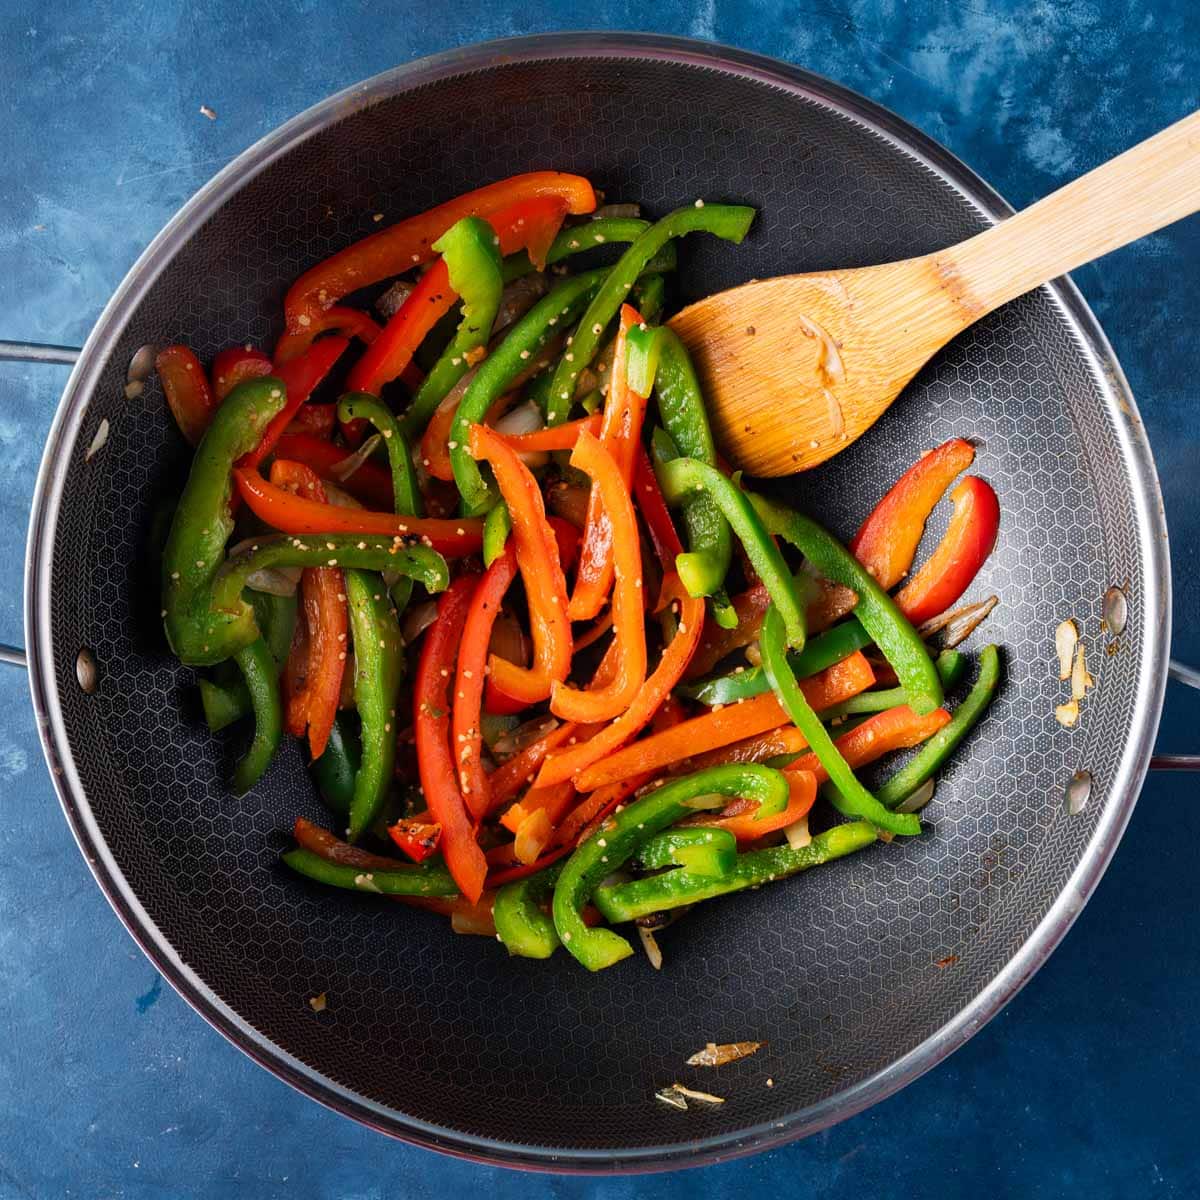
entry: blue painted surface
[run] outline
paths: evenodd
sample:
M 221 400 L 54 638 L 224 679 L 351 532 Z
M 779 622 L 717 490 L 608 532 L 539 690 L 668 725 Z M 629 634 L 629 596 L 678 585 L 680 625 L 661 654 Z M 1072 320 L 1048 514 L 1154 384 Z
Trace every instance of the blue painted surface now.
M 1115 863 L 1063 947 L 1004 1013 L 942 1067 L 885 1104 L 812 1140 L 747 1161 L 666 1178 L 599 1181 L 520 1177 L 393 1144 L 309 1103 L 235 1052 L 159 980 L 97 891 L 59 813 L 41 757 L 22 677 L 6 671 L 0 681 L 0 1197 L 427 1197 L 474 1187 L 505 1196 L 719 1196 L 743 1189 L 806 1197 L 1190 1197 L 1200 1193 L 1195 1137 L 1200 996 L 1195 781 L 1185 776 L 1150 780 Z M 1121 0 L 850 0 L 708 0 L 646 4 L 528 0 L 511 14 L 477 0 L 436 7 L 418 3 L 343 5 L 234 0 L 187 6 L 64 2 L 51 6 L 8 0 L 0 45 L 0 336 L 78 343 L 136 255 L 170 215 L 220 165 L 279 122 L 332 91 L 399 62 L 473 40 L 579 26 L 641 28 L 706 37 L 781 56 L 869 94 L 943 141 L 1019 206 L 1200 105 L 1200 35 L 1193 0 L 1130 5 Z M 1137 396 L 1159 460 L 1176 560 L 1175 654 L 1200 661 L 1200 578 L 1192 567 L 1199 533 L 1196 311 L 1200 308 L 1200 221 L 1193 218 L 1076 275 L 1113 341 Z M 0 364 L 0 641 L 20 641 L 20 560 L 36 463 L 65 373 Z M 1200 703 L 1172 685 L 1159 748 L 1195 751 Z

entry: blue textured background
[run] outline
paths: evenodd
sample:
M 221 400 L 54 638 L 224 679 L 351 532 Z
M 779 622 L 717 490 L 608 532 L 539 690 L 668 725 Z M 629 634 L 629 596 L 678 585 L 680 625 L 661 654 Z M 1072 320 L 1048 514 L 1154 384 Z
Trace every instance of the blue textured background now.
M 24 681 L 15 670 L 0 676 L 0 1197 L 426 1197 L 471 1187 L 504 1196 L 700 1197 L 753 1188 L 790 1196 L 1189 1197 L 1200 1193 L 1196 1132 L 1200 991 L 1195 785 L 1189 776 L 1151 779 L 1115 862 L 1085 913 L 1048 965 L 998 1019 L 940 1068 L 885 1104 L 812 1140 L 753 1159 L 668 1178 L 600 1181 L 524 1177 L 452 1161 L 386 1141 L 298 1096 L 233 1050 L 174 995 L 128 938 L 93 883 L 60 816 L 38 747 Z M 414 57 L 479 39 L 572 27 L 651 28 L 719 40 L 786 58 L 868 94 L 940 139 L 1020 206 L 1200 105 L 1200 30 L 1193 1 L 872 0 L 794 4 L 765 0 L 662 0 L 657 4 L 529 0 L 505 14 L 495 2 L 288 5 L 282 0 L 218 0 L 202 5 L 59 2 L 52 7 L 7 0 L 0 15 L 0 337 L 79 343 L 127 267 L 174 210 L 221 165 L 272 127 L 332 91 Z M 1200 439 L 1194 396 L 1200 349 L 1193 332 L 1200 294 L 1200 222 L 1193 218 L 1077 274 L 1129 374 L 1157 454 L 1175 553 L 1175 654 L 1200 660 L 1200 582 L 1194 569 L 1200 510 L 1195 482 Z M 20 642 L 21 561 L 28 506 L 41 445 L 65 377 L 61 370 L 0 364 L 0 641 Z M 1195 751 L 1200 705 L 1172 684 L 1160 749 Z

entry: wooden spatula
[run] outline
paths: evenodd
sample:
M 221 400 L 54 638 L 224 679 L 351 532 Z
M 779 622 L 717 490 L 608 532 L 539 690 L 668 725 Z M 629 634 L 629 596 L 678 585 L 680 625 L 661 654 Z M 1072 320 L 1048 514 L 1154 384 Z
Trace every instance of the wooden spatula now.
M 691 350 L 706 391 L 718 444 L 732 463 L 758 476 L 778 476 L 813 467 L 843 450 L 879 418 L 923 364 L 950 339 L 993 309 L 1051 279 L 1200 209 L 1200 115 L 1199 111 L 992 228 L 944 251 L 873 267 L 788 276 L 753 282 L 709 297 L 685 309 L 669 323 Z

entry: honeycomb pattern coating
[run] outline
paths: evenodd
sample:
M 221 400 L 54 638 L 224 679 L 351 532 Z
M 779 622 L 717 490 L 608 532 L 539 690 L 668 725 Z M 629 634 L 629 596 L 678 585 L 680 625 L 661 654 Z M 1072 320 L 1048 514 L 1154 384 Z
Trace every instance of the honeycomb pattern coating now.
M 146 536 L 154 506 L 176 488 L 188 460 L 155 386 L 133 401 L 123 397 L 124 364 L 140 344 L 184 340 L 206 358 L 231 343 L 274 341 L 284 287 L 301 269 L 390 220 L 492 178 L 548 166 L 587 172 L 613 199 L 637 199 L 654 215 L 700 196 L 754 203 L 762 214 L 743 248 L 693 236 L 682 249 L 676 302 L 768 273 L 870 263 L 932 250 L 979 230 L 985 221 L 961 195 L 899 147 L 831 109 L 766 84 L 696 65 L 585 59 L 572 62 L 510 63 L 458 76 L 347 115 L 268 165 L 190 239 L 138 305 L 95 393 L 70 460 L 53 550 L 54 664 L 72 754 L 101 836 L 163 939 L 257 1035 L 259 1055 L 281 1049 L 316 1075 L 374 1106 L 376 1123 L 426 1122 L 425 1140 L 481 1138 L 542 1152 L 670 1147 L 772 1125 L 884 1069 L 947 1023 L 995 977 L 1050 909 L 1097 829 L 1106 788 L 1132 724 L 1144 572 L 1126 466 L 1102 379 L 1049 294 L 1030 295 L 983 321 L 939 356 L 851 454 L 774 489 L 848 535 L 888 481 L 924 449 L 954 434 L 981 439 L 976 471 L 996 484 L 1004 510 L 999 547 L 971 594 L 1004 598 L 984 632 L 1006 646 L 1007 682 L 977 735 L 942 775 L 924 838 L 881 846 L 788 883 L 700 908 L 662 937 L 667 966 L 656 974 L 640 956 L 594 978 L 561 953 L 547 964 L 508 959 L 496 942 L 453 936 L 442 918 L 318 887 L 283 873 L 275 859 L 296 814 L 323 819 L 295 746 L 288 746 L 263 783 L 240 800 L 227 791 L 231 743 L 205 731 L 189 673 L 170 659 L 158 631 L 157 581 L 147 574 Z M 1133 580 L 1126 653 L 1090 659 L 1099 684 L 1075 733 L 1056 726 L 1051 628 L 1069 613 L 1094 637 L 1105 586 Z M 678 1114 L 653 1103 L 653 1090 L 688 1073 L 681 1062 L 708 1040 L 765 1040 L 761 1054 L 701 1079 L 729 1099 L 720 1109 Z M 1079 818 L 1064 814 L 1061 788 L 1081 764 L 1096 775 L 1097 795 Z M 73 679 L 79 646 L 94 650 L 102 673 L 97 695 L 82 696 Z M 82 452 L 102 416 L 113 426 L 106 449 L 86 464 Z M 313 1015 L 305 1000 L 324 990 L 329 1009 Z

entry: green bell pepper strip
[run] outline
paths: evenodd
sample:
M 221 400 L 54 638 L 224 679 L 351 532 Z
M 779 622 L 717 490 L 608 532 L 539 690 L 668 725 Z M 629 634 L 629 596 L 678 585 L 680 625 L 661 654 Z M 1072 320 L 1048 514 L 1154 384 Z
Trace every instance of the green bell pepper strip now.
M 566 420 L 574 397 L 579 373 L 593 360 L 602 335 L 654 255 L 669 241 L 693 232 L 707 232 L 737 244 L 743 240 L 755 215 L 755 210 L 745 206 L 711 205 L 678 209 L 657 222 L 638 237 L 617 262 L 583 314 L 572 337 L 569 357 L 565 355 L 556 368 L 551 388 L 551 403 L 546 417 L 552 426 Z
M 542 909 L 542 904 L 551 893 L 561 872 L 562 863 L 555 863 L 544 870 L 503 886 L 496 893 L 493 909 L 493 918 L 498 938 L 513 956 L 540 959 L 549 958 L 561 943 L 552 920 Z
M 830 580 L 851 587 L 859 597 L 854 614 L 896 672 L 909 697 L 909 704 L 917 714 L 927 714 L 940 706 L 943 700 L 943 688 L 926 646 L 917 632 L 888 595 L 845 547 L 812 519 L 758 495 L 751 495 L 750 499 L 771 534 L 781 537 L 799 550 L 821 575 Z
M 482 537 L 482 554 L 485 567 L 489 567 L 504 551 L 512 526 L 511 514 L 503 500 L 499 500 L 488 512 L 485 519 Z
M 797 678 L 806 678 L 844 659 L 854 652 L 871 644 L 871 637 L 856 619 L 852 618 L 808 640 L 802 651 L 789 653 L 788 660 Z M 761 667 L 751 667 L 680 686 L 676 689 L 679 694 L 709 706 L 729 704 L 756 696 L 770 690 L 770 683 Z
M 593 835 L 581 843 L 566 861 L 555 887 L 552 909 L 555 928 L 565 948 L 588 969 L 596 972 L 632 954 L 632 948 L 625 939 L 607 929 L 588 929 L 581 911 L 603 879 L 632 856 L 641 843 L 694 810 L 686 802 L 711 795 L 758 799 L 761 813 L 782 811 L 788 800 L 788 784 L 782 774 L 757 764 L 732 764 L 713 767 L 667 783 L 608 818 Z
M 627 333 L 626 374 L 628 385 L 640 396 L 649 396 L 653 389 L 662 352 L 663 340 L 668 331 L 663 326 L 651 326 L 644 323 L 630 328 Z
M 248 380 L 236 387 L 218 408 L 199 445 L 171 525 L 162 559 L 162 605 L 167 643 L 183 664 L 197 666 L 213 665 L 233 656 L 260 636 L 252 606 L 241 599 L 240 585 L 226 608 L 213 607 L 213 585 L 225 555 L 225 546 L 235 526 L 230 506 L 232 490 L 231 471 L 236 460 L 257 447 L 269 422 L 284 407 L 286 387 L 280 379 L 268 376 Z
M 630 301 L 646 322 L 654 320 L 661 312 L 665 303 L 665 277 L 660 273 L 656 273 L 659 269 L 656 261 L 652 259 L 630 293 Z
M 403 426 L 406 437 L 415 437 L 428 423 L 439 404 L 471 367 L 468 355 L 487 344 L 501 301 L 505 280 L 494 229 L 481 217 L 465 217 L 452 226 L 431 248 L 443 255 L 451 286 L 462 297 L 461 320 L 453 337 L 418 388 L 404 417 Z M 397 507 L 398 512 L 417 512 Z
M 822 711 L 822 719 L 827 723 L 832 719 L 854 715 L 877 713 L 897 706 L 909 704 L 909 695 L 902 686 L 887 689 L 867 691 Z M 934 663 L 944 688 L 953 688 L 961 679 L 966 669 L 966 657 L 955 650 L 946 650 L 939 654 Z
M 349 813 L 354 793 L 355 779 L 361 764 L 361 746 L 358 734 L 347 713 L 339 713 L 335 719 L 324 751 L 321 756 L 310 763 L 312 774 L 321 797 L 332 811 L 344 815 Z
M 845 856 L 874 843 L 878 836 L 876 829 L 866 820 L 838 825 L 814 837 L 809 845 L 797 850 L 784 845 L 739 854 L 729 875 L 721 877 L 700 875 L 680 869 L 629 882 L 601 887 L 593 896 L 596 906 L 608 921 L 619 923 L 763 885 Z
M 633 855 L 634 865 L 647 869 L 677 866 L 695 875 L 725 877 L 733 868 L 737 855 L 736 837 L 726 829 L 683 828 L 665 830 L 644 842 Z
M 896 807 L 921 786 L 945 761 L 981 717 L 993 699 L 1001 674 L 1001 658 L 998 646 L 988 645 L 980 652 L 978 677 L 970 692 L 954 712 L 950 722 L 930 738 L 906 765 L 901 768 L 878 789 L 877 796 L 880 802 L 890 808 Z
M 633 242 L 650 227 L 650 222 L 637 218 L 604 217 L 590 220 L 580 225 L 569 226 L 558 233 L 552 243 L 546 259 L 546 266 L 554 265 L 574 255 L 597 249 L 605 243 L 620 244 Z M 536 269 L 524 250 L 504 259 L 502 268 L 505 284 L 532 272 Z M 667 271 L 674 270 L 678 262 L 674 244 L 666 243 L 647 265 L 647 270 Z
M 434 549 L 415 543 L 403 543 L 385 535 L 349 534 L 309 534 L 302 537 L 287 535 L 268 535 L 229 558 L 217 574 L 211 590 L 213 605 L 219 612 L 237 602 L 247 577 L 259 568 L 276 566 L 309 567 L 334 566 L 399 574 L 421 583 L 431 594 L 443 591 L 449 583 L 449 570 L 444 558 Z
M 463 515 L 478 515 L 490 508 L 496 497 L 495 488 L 489 486 L 469 452 L 470 425 L 482 422 L 488 409 L 547 342 L 563 329 L 609 273 L 602 269 L 579 274 L 561 282 L 527 312 L 511 329 L 498 347 L 481 365 L 459 404 L 451 429 L 449 453 L 456 483 L 461 494 Z
M 247 589 L 242 597 L 251 603 L 259 629 L 281 671 L 289 656 L 298 610 L 297 595 L 283 596 Z
M 684 523 L 690 550 L 676 557 L 676 566 L 684 585 L 692 596 L 708 595 L 711 599 L 710 607 L 714 619 L 721 628 L 735 628 L 738 618 L 725 590 L 724 583 L 732 555 L 732 535 L 730 526 L 719 506 L 705 491 L 684 497 L 682 504 Z M 668 430 L 656 426 L 651 439 L 653 461 L 656 467 L 681 457 L 678 446 Z M 701 454 L 690 456 L 714 466 L 716 457 L 709 434 L 711 461 L 705 457 L 700 437 L 690 439 Z
M 361 720 L 361 763 L 356 773 L 347 829 L 347 839 L 353 841 L 372 825 L 386 798 L 392 778 L 398 729 L 397 706 L 405 665 L 404 648 L 399 625 L 382 581 L 376 574 L 347 569 L 345 579 L 355 660 L 354 686 L 355 704 Z
M 266 771 L 278 748 L 282 733 L 283 719 L 278 666 L 264 638 L 260 637 L 236 653 L 235 660 L 243 675 L 255 716 L 255 732 L 250 746 L 234 768 L 232 786 L 235 793 L 241 795 L 250 789 Z
M 783 623 L 773 603 L 764 618 L 760 639 L 764 668 L 777 698 L 793 722 L 805 736 L 809 746 L 838 788 L 845 802 L 839 809 L 847 814 L 865 818 L 877 827 L 897 835 L 915 835 L 920 833 L 920 823 L 915 814 L 896 814 L 884 807 L 858 780 L 806 699 L 788 663 Z
M 364 872 L 357 866 L 333 863 L 306 849 L 297 848 L 282 855 L 281 861 L 298 874 L 327 885 L 354 891 L 387 895 L 452 897 L 458 895 L 457 886 L 440 862 L 430 861 L 409 867 L 398 863 L 396 870 Z
M 797 650 L 803 649 L 806 639 L 806 611 L 797 590 L 794 579 L 781 554 L 747 496 L 733 481 L 708 464 L 689 458 L 680 458 L 660 465 L 656 472 L 666 501 L 678 505 L 699 494 L 705 494 L 711 498 L 738 537 L 783 620 L 789 646 Z M 685 574 L 687 554 L 676 558 L 681 580 L 692 591 Z
M 388 406 L 376 397 L 367 393 L 353 392 L 341 396 L 337 410 L 338 420 L 343 423 L 358 419 L 365 419 L 383 436 L 393 481 L 394 512 L 399 515 L 422 516 L 423 512 L 422 499 L 408 444 L 396 418 Z
M 244 679 L 240 677 L 229 684 L 203 678 L 197 682 L 205 721 L 210 732 L 216 733 L 249 715 L 253 710 L 250 694 Z

